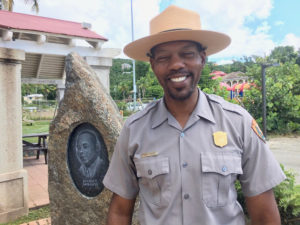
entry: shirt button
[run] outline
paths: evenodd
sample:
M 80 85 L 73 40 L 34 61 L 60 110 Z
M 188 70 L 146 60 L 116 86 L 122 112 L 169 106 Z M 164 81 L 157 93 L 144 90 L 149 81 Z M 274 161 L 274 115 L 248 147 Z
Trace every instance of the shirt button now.
M 184 194 L 184 199 L 189 199 L 189 194 Z
M 152 170 L 150 168 L 148 171 L 148 175 L 152 175 Z
M 222 169 L 223 172 L 226 172 L 227 171 L 227 167 L 225 166 L 223 166 Z
M 182 137 L 186 136 L 185 135 L 183 132 L 179 135 Z
M 185 168 L 189 165 L 187 164 L 189 163 L 185 162 L 182 164 L 183 168 Z

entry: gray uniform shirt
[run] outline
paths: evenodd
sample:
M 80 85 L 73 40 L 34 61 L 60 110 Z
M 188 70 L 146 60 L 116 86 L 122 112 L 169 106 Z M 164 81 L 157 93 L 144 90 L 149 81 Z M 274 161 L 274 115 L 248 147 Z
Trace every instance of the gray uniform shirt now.
M 105 186 L 113 192 L 127 199 L 134 199 L 139 192 L 140 198 L 139 220 L 142 225 L 217 225 L 221 224 L 236 225 L 245 225 L 243 211 L 237 200 L 235 185 L 236 178 L 240 180 L 244 196 L 254 196 L 264 192 L 275 186 L 285 179 L 285 176 L 276 160 L 267 146 L 251 128 L 253 119 L 245 110 L 237 105 L 230 103 L 215 95 L 207 95 L 199 90 L 199 100 L 183 130 L 179 124 L 166 108 L 163 99 L 152 103 L 144 110 L 139 112 L 127 119 L 119 137 L 108 171 L 103 182 Z M 223 131 L 223 137 L 214 139 L 213 134 L 219 131 Z M 222 147 L 217 145 L 223 139 Z

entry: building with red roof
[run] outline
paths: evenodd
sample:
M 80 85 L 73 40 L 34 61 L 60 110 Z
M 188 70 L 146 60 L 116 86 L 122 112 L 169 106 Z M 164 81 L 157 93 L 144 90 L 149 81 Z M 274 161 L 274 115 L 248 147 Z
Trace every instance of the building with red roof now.
M 56 19 L 1 10 L 0 11 L 0 48 L 20 49 L 25 51 L 25 56 L 26 60 L 22 63 L 22 68 L 21 77 L 23 83 L 55 84 L 64 89 L 64 64 L 65 56 L 71 52 L 76 52 L 83 57 L 96 72 L 105 87 L 109 90 L 109 70 L 112 64 L 112 58 L 120 54 L 120 49 L 102 48 L 102 45 L 109 40 L 91 30 L 91 24 Z
M 39 35 L 44 34 L 48 36 L 46 37 L 65 37 L 66 39 L 70 39 L 70 37 L 79 38 L 93 42 L 108 41 L 108 39 L 94 32 L 89 29 L 89 24 L 85 23 L 81 23 L 50 18 L 19 13 L 1 10 L 0 13 L 0 28 L 8 30 L 14 33 L 13 39 L 30 39 L 30 36 L 25 34 L 31 34 L 33 37 L 34 34 Z M 50 43 L 53 42 L 50 38 L 48 38 Z M 24 35 L 24 33 L 27 38 L 21 36 Z

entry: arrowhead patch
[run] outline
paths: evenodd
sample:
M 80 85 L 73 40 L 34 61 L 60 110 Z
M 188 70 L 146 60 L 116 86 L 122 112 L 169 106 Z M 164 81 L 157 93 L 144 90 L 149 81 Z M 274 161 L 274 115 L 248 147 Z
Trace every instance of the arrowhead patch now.
M 253 119 L 252 122 L 252 126 L 251 126 L 252 128 L 259 138 L 265 142 L 265 140 L 266 142 L 265 137 L 263 133 L 259 127 L 256 121 Z

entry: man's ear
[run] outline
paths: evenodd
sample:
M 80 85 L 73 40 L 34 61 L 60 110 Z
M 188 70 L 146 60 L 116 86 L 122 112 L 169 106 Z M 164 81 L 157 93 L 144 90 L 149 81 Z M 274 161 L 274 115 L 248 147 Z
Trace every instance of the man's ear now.
M 201 60 L 202 58 L 202 62 L 203 68 L 205 66 L 207 58 L 206 56 L 206 52 L 205 51 L 201 51 L 203 52 L 200 52 Z
M 150 62 L 149 60 L 152 70 L 153 70 L 154 64 L 154 60 L 151 56 L 150 58 Z

